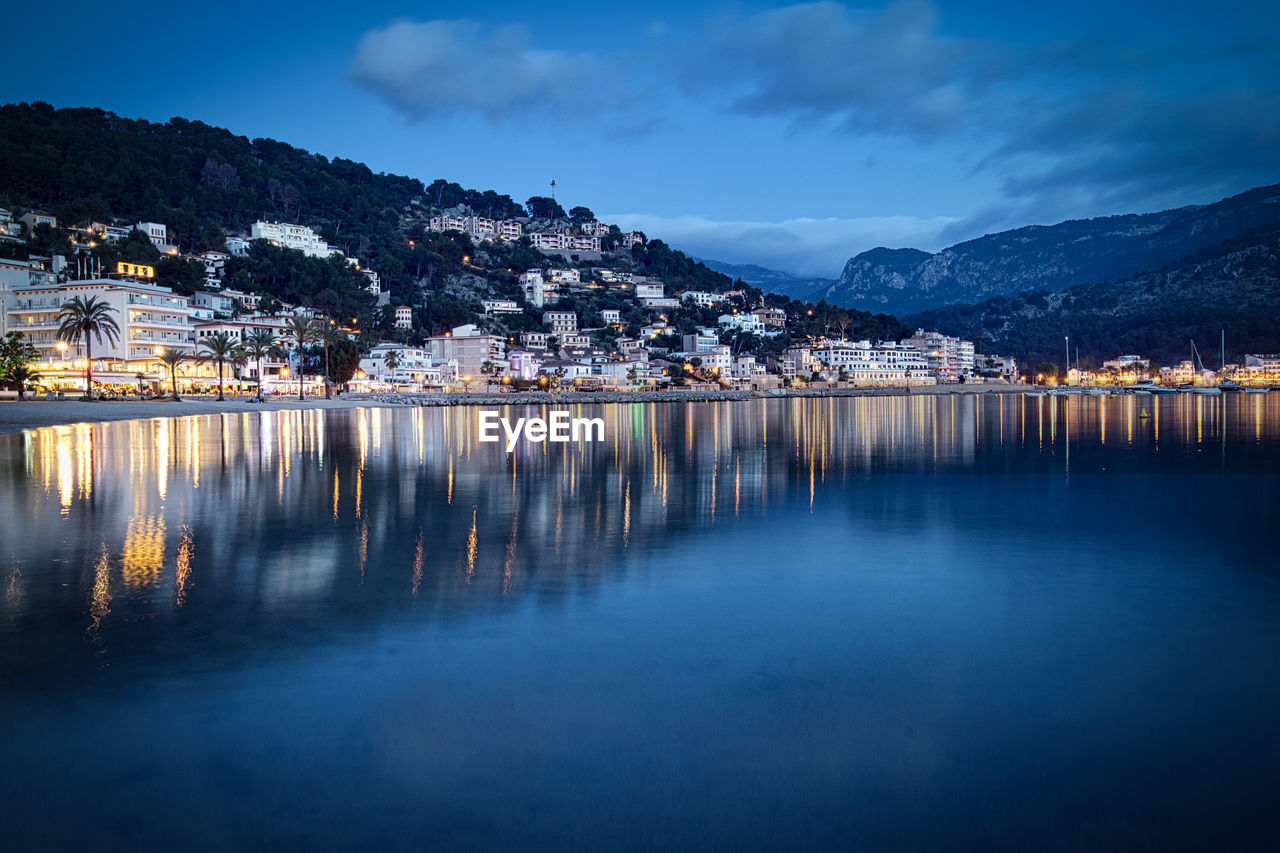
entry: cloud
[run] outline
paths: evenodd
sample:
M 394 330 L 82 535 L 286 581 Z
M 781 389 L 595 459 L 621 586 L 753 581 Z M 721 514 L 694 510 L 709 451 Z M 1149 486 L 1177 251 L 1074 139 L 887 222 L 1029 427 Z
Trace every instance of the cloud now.
M 941 248 L 940 235 L 955 222 L 947 216 L 921 219 L 905 216 L 854 218 L 796 218 L 773 222 L 716 220 L 700 216 L 665 216 L 643 213 L 605 214 L 604 219 L 626 230 L 639 230 L 691 255 L 733 263 L 753 263 L 803 276 L 834 278 L 838 276 L 848 258 L 861 251 L 878 246 L 922 248 L 928 250 Z
M 439 20 L 420 22 L 401 20 L 363 34 L 347 69 L 347 77 L 413 120 L 475 112 L 496 121 L 547 111 L 553 119 L 569 112 L 581 113 L 599 100 L 593 93 L 604 63 L 594 55 L 533 47 L 525 27 L 512 25 L 490 30 L 479 22 L 464 20 Z
M 649 134 L 663 121 L 679 128 L 672 157 L 718 157 L 717 150 L 697 148 L 725 115 L 753 120 L 770 136 L 789 126 L 788 154 L 832 150 L 831 138 L 906 139 L 927 158 L 933 150 L 952 161 L 968 163 L 995 191 L 937 233 L 908 229 L 877 240 L 849 223 L 893 223 L 897 219 L 716 223 L 691 216 L 663 221 L 682 235 L 733 250 L 750 244 L 786 269 L 821 269 L 788 250 L 827 228 L 891 244 L 893 236 L 956 239 L 1017 225 L 1203 201 L 1280 179 L 1280 41 L 1263 35 L 1247 41 L 1136 46 L 1141 39 L 1079 39 L 1040 43 L 952 36 L 929 0 L 899 0 L 877 9 L 858 9 L 836 2 L 804 3 L 752 13 L 721 14 L 694 26 L 651 26 L 630 43 L 579 53 L 534 45 L 523 27 L 488 28 L 473 21 L 399 21 L 363 35 L 348 69 L 349 78 L 412 119 L 467 114 L 539 127 L 586 126 L 606 140 Z M 832 162 L 851 173 L 874 166 Z M 811 252 L 829 251 L 819 240 Z M 594 38 L 593 46 L 618 43 Z
M 752 116 L 783 116 L 804 124 L 817 123 L 846 132 L 937 134 L 954 132 L 968 125 L 985 91 L 1000 75 L 1004 57 L 998 45 L 939 34 L 936 8 L 921 0 L 902 0 L 877 11 L 856 10 L 832 1 L 788 6 L 743 18 L 720 17 L 700 31 L 697 50 L 683 44 L 670 55 L 681 74 L 681 87 L 693 97 L 712 91 L 726 93 L 730 111 Z

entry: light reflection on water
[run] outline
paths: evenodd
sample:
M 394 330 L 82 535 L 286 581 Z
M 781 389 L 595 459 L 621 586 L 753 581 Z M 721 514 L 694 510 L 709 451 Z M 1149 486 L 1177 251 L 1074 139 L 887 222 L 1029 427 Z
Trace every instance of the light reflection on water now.
M 1242 668 L 1215 670 L 1223 700 L 1210 724 L 1238 728 L 1236 701 L 1249 694 L 1256 711 L 1280 711 L 1276 688 L 1256 683 L 1259 647 L 1275 649 L 1277 590 L 1266 532 L 1279 520 L 1273 478 L 1280 470 L 1280 394 L 1218 397 L 933 396 L 571 407 L 574 415 L 605 418 L 605 441 L 592 444 L 480 444 L 475 411 L 463 408 L 261 412 L 40 429 L 0 440 L 0 559 L 7 568 L 0 634 L 0 682 L 22 727 L 23 788 L 0 791 L 41 815 L 39 756 L 60 736 L 52 707 L 72 697 L 82 713 L 112 721 L 129 702 L 181 703 L 196 675 L 245 706 L 219 743 L 255 756 L 273 739 L 272 716 L 311 688 L 311 668 L 363 654 L 358 665 L 335 663 L 318 682 L 347 689 L 329 722 L 317 720 L 319 761 L 387 785 L 380 769 L 348 766 L 364 748 L 341 740 L 350 726 L 376 741 L 402 721 L 365 731 L 381 713 L 371 674 L 393 684 L 405 679 L 403 653 L 429 664 L 437 689 L 540 711 L 486 719 L 507 732 L 499 741 L 429 700 L 441 737 L 470 745 L 472 753 L 443 753 L 409 735 L 417 751 L 532 809 L 553 803 L 546 821 L 525 814 L 530 833 L 548 846 L 604 844 L 623 826 L 645 845 L 708 838 L 726 845 L 780 836 L 811 845 L 848 841 L 848 814 L 867 822 L 869 846 L 928 846 L 940 837 L 987 843 L 990 827 L 1026 814 L 1014 836 L 1031 845 L 1059 799 L 1022 802 L 1017 764 L 959 771 L 948 763 L 1000 752 L 983 732 L 1025 726 L 1028 706 L 1063 725 L 1057 760 L 1099 736 L 1110 712 L 1136 727 L 1148 700 L 1189 701 L 1162 680 L 1141 697 L 1086 679 L 1090 668 L 1125 667 L 1131 685 L 1167 668 L 1201 671 L 1227 648 Z M 628 785 L 653 736 L 681 742 L 691 714 L 742 719 L 685 746 L 701 769 L 669 756 L 660 774 L 729 790 L 691 813 L 640 782 L 632 809 L 559 776 L 530 790 L 502 777 L 507 760 L 548 739 L 601 786 Z M 343 846 L 371 836 L 392 846 L 527 844 L 520 831 L 436 829 L 410 844 L 367 823 L 347 837 L 263 818 L 249 827 L 283 842 Z M 912 798 L 971 786 L 1004 799 L 996 807 L 966 793 L 965 812 L 913 835 Z M 463 824 L 486 812 L 483 800 L 441 791 L 415 771 L 399 782 L 404 798 L 435 797 Z M 597 727 L 590 708 L 637 733 L 578 737 L 553 727 L 557 713 Z M 567 802 L 603 809 L 612 822 L 565 836 L 561 822 L 581 818 Z M 156 772 L 120 784 L 155 797 L 167 760 L 138 746 Z M 862 759 L 897 781 L 872 784 L 840 757 L 871 749 Z M 1179 717 L 1156 744 L 1167 747 L 1197 727 Z M 297 807 L 341 813 L 327 788 Z M 725 750 L 757 756 L 749 782 Z M 793 817 L 742 817 L 751 801 L 762 816 L 788 802 Z M 130 825 L 122 841 L 145 841 L 148 829 Z M 668 822 L 647 836 L 645 810 Z M 1237 831 L 1253 830 L 1257 814 L 1237 815 Z M 882 719 L 887 701 L 908 732 Z M 80 842 L 74 821 L 55 841 Z M 251 776 L 261 769 L 247 759 L 234 772 Z M 261 671 L 291 688 L 259 685 Z M 696 601 L 696 623 L 677 620 Z M 738 694 L 726 669 L 751 687 Z M 1255 762 L 1242 779 L 1273 768 Z M 413 825 L 411 810 L 388 826 Z M 962 639 L 938 633 L 963 625 Z

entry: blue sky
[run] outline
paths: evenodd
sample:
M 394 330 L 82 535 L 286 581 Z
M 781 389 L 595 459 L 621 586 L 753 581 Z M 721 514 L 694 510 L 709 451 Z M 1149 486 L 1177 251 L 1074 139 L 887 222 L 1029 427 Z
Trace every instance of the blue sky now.
M 368 163 L 376 169 L 506 192 L 518 200 L 548 192 L 552 177 L 565 205 L 586 204 L 607 220 L 646 231 L 698 256 L 757 263 L 807 275 L 836 276 L 847 257 L 877 245 L 934 249 L 983 233 L 1021 225 L 1209 202 L 1280 177 L 1280 5 L 1259 3 L 965 3 L 913 0 L 888 3 L 726 4 L 390 3 L 368 0 L 357 4 L 225 4 L 196 9 L 112 4 L 22 4 L 5 14 L 10 29 L 0 100 L 101 107 L 155 121 L 178 115 Z

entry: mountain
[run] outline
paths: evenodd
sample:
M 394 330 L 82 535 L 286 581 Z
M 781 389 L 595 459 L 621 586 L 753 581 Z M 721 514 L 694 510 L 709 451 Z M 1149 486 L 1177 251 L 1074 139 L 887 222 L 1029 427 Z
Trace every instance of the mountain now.
M 802 277 L 752 264 L 734 264 L 722 261 L 707 259 L 699 259 L 708 268 L 743 281 L 768 293 L 775 293 L 797 299 L 809 299 L 817 292 L 830 287 L 836 283 L 836 279 Z
M 1280 222 L 1251 230 L 1153 271 L 1112 282 L 1077 285 L 1061 291 L 1040 291 L 1015 297 L 995 297 L 974 305 L 944 307 L 904 318 L 906 322 L 979 341 L 984 351 L 1011 355 L 1032 366 L 1044 362 L 1063 363 L 1064 334 L 1070 336 L 1073 353 L 1077 347 L 1085 364 L 1128 353 L 1152 357 L 1157 363 L 1170 364 L 1189 357 L 1189 341 L 1194 339 L 1205 356 L 1206 366 L 1216 366 L 1219 335 L 1225 329 L 1229 360 L 1246 352 L 1280 352 Z
M 918 250 L 875 248 L 849 259 L 839 280 L 816 296 L 842 306 L 902 314 L 1030 291 L 1063 289 L 1078 284 L 1128 278 L 1160 267 L 1255 228 L 1280 221 L 1280 185 L 1257 188 L 1209 205 L 1186 207 L 1149 214 L 1133 214 L 1063 222 L 1056 225 L 1024 227 L 962 242 L 932 255 Z

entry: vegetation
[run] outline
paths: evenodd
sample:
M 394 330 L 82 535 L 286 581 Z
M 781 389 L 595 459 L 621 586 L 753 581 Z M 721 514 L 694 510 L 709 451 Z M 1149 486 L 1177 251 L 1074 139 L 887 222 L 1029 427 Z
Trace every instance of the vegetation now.
M 242 341 L 242 350 L 246 357 L 255 360 L 257 364 L 256 379 L 256 396 L 261 400 L 262 392 L 263 360 L 269 357 L 276 358 L 283 358 L 285 354 L 284 350 L 275 342 L 274 335 L 267 329 L 260 328 L 248 333 Z
M 172 400 L 176 402 L 180 402 L 176 380 L 176 372 L 178 367 L 186 358 L 185 354 L 178 350 L 174 349 L 167 349 L 159 355 L 160 362 L 167 367 L 170 375 L 172 387 Z
M 33 366 L 39 359 L 39 354 L 22 333 L 13 331 L 0 338 L 0 381 L 17 391 L 20 399 L 24 398 L 25 392 L 31 383 L 38 381 L 40 375 Z
M 1280 277 L 1280 224 L 1258 228 L 1157 270 L 1120 281 L 1081 285 L 1059 292 L 1037 291 L 1012 298 L 998 297 L 970 306 L 956 306 L 925 312 L 909 319 L 923 326 L 970 338 L 981 348 L 1015 356 L 1022 364 L 1061 363 L 1065 335 L 1070 335 L 1073 360 L 1077 347 L 1083 360 L 1097 361 L 1127 353 L 1141 354 L 1168 365 L 1189 357 L 1189 340 L 1197 340 L 1203 349 L 1212 351 L 1223 330 L 1233 352 L 1280 352 L 1280 293 L 1274 285 Z
M 92 400 L 92 342 L 95 337 L 102 344 L 103 339 L 112 344 L 119 338 L 120 332 L 118 324 L 112 315 L 116 310 L 103 300 L 94 296 L 75 296 L 63 305 L 60 311 L 61 320 L 58 335 L 61 340 L 74 345 L 83 339 L 85 344 L 86 366 L 85 400 Z
M 199 358 L 199 362 L 206 363 L 212 361 L 217 365 L 218 392 L 217 401 L 224 401 L 223 386 L 223 364 L 236 361 L 241 356 L 239 342 L 227 332 L 219 332 L 200 339 L 198 343 L 198 348 L 203 353 Z

